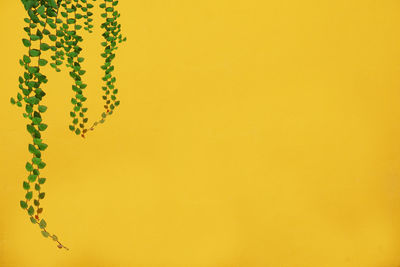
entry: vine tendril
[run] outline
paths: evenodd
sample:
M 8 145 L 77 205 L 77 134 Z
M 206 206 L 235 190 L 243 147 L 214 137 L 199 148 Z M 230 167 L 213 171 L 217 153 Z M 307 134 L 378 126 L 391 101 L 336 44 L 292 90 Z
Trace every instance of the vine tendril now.
M 42 140 L 42 134 L 48 126 L 43 119 L 48 107 L 40 104 L 46 94 L 43 90 L 43 85 L 49 82 L 41 70 L 49 63 L 45 56 L 47 50 L 55 52 L 50 57 L 52 61 L 49 65 L 57 72 L 61 72 L 60 67 L 66 59 L 66 66 L 70 69 L 69 74 L 74 81 L 72 88 L 76 96 L 70 99 L 74 109 L 70 113 L 73 122 L 68 128 L 76 134 L 84 137 L 88 130 L 93 131 L 95 126 L 104 122 L 106 117 L 111 115 L 120 102 L 116 97 L 118 91 L 115 87 L 116 78 L 111 74 L 115 67 L 111 64 L 116 54 L 112 52 L 117 49 L 116 41 L 120 43 L 127 40 L 121 36 L 121 25 L 116 21 L 120 14 L 115 9 L 118 4 L 118 0 L 106 0 L 99 5 L 105 11 L 100 16 L 106 20 L 100 25 L 104 30 L 103 36 L 106 40 L 100 44 L 104 47 L 104 51 L 101 55 L 105 60 L 105 64 L 100 67 L 105 71 L 105 76 L 101 79 L 106 83 L 103 87 L 106 112 L 101 113 L 101 119 L 97 121 L 89 128 L 84 127 L 89 120 L 85 115 L 88 109 L 84 107 L 85 98 L 82 91 L 87 88 L 87 84 L 83 83 L 82 77 L 86 72 L 82 67 L 85 58 L 79 56 L 82 50 L 79 44 L 84 40 L 78 33 L 82 28 L 91 34 L 93 26 L 91 18 L 93 14 L 90 10 L 95 6 L 89 2 L 97 0 L 21 0 L 28 15 L 24 20 L 27 25 L 24 29 L 28 37 L 22 39 L 22 43 L 29 50 L 19 61 L 24 70 L 23 75 L 18 77 L 21 92 L 17 92 L 16 99 L 11 96 L 10 103 L 21 108 L 24 101 L 25 111 L 22 116 L 30 121 L 25 127 L 33 140 L 28 145 L 28 151 L 32 154 L 32 158 L 24 164 L 28 174 L 22 185 L 25 191 L 25 199 L 20 201 L 21 208 L 27 212 L 32 223 L 38 225 L 43 236 L 56 242 L 58 248 L 69 249 L 60 242 L 57 236 L 47 231 L 47 222 L 41 217 L 43 212 L 40 201 L 46 198 L 42 188 L 47 179 L 41 173 L 47 164 L 43 161 L 42 153 L 49 146 Z M 84 27 L 78 23 L 85 19 Z

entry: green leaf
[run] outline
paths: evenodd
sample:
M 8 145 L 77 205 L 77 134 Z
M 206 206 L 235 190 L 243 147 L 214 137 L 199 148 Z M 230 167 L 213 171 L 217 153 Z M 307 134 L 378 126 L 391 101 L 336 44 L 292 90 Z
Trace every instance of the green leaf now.
M 30 41 L 26 39 L 22 39 L 22 41 L 25 47 L 30 47 L 31 46 L 31 42 Z
M 31 132 L 31 134 L 35 132 L 36 130 L 33 125 L 29 125 L 31 124 L 27 125 L 27 129 L 30 134 Z
M 10 103 L 14 105 L 16 102 L 14 98 L 12 96 L 10 99 Z
M 36 198 L 34 201 L 34 205 L 37 206 L 41 205 L 40 204 L 40 203 Z
M 28 171 L 32 171 L 33 169 L 33 165 L 32 167 L 31 163 L 27 162 L 25 168 L 26 166 L 26 170 Z
M 77 21 L 73 18 L 69 18 L 68 20 L 67 18 L 67 24 L 73 24 Z
M 68 55 L 66 56 L 73 58 L 75 58 L 78 54 L 75 52 L 70 52 L 66 54 Z
M 41 50 L 46 51 L 51 48 L 50 47 L 49 45 L 45 43 L 41 43 L 40 48 Z
M 38 111 L 42 113 L 46 112 L 47 108 L 47 107 L 43 105 L 39 105 L 38 110 L 40 110 Z
M 45 220 L 43 219 L 42 219 L 39 224 L 40 228 L 43 229 L 47 226 L 47 224 Z
M 49 233 L 45 231 L 41 231 L 42 235 L 46 238 L 47 238 L 51 235 Z M 44 227 L 42 228 L 41 226 L 42 230 Z
M 58 237 L 55 235 L 51 236 L 51 237 L 54 241 L 58 241 Z
M 48 125 L 46 124 L 39 124 L 38 128 L 39 128 L 40 131 L 43 131 L 47 129 Z
M 29 89 L 25 89 L 23 88 L 22 90 L 24 95 L 27 96 L 30 94 L 30 90 Z M 32 106 L 28 105 L 26 107 L 27 112 L 29 113 L 33 112 L 31 111 L 28 112 L 28 109 L 32 108 Z
M 34 209 L 33 206 L 30 206 L 28 210 L 28 213 L 31 217 L 34 213 Z
M 56 0 L 49 0 L 49 5 L 50 3 L 51 7 L 55 8 L 55 9 L 59 7 L 57 5 L 55 1 Z
M 46 178 L 39 178 L 38 181 L 39 184 L 44 184 L 46 182 Z
M 29 175 L 28 178 L 29 181 L 33 183 L 34 182 L 36 181 L 37 175 Z
M 41 188 L 39 184 L 35 184 L 35 189 L 36 191 L 40 191 Z
M 39 125 L 41 123 L 42 119 L 38 117 L 34 117 L 32 120 L 32 121 L 35 125 Z
M 44 199 L 45 195 L 45 193 L 43 192 L 39 194 L 39 199 Z
M 28 206 L 26 202 L 24 201 L 20 201 L 20 204 L 21 208 L 26 209 Z
M 49 39 L 54 42 L 55 41 L 57 40 L 57 36 L 55 35 L 49 35 Z
M 23 56 L 23 61 L 26 63 L 30 63 L 31 61 L 30 57 L 29 57 L 26 55 Z
M 37 13 L 41 15 L 41 16 L 45 16 L 45 5 L 41 5 L 37 10 Z
M 38 223 L 37 222 L 35 218 L 34 217 L 30 217 L 30 221 L 34 224 Z
M 40 39 L 40 36 L 32 34 L 31 36 L 30 34 L 30 37 L 32 41 L 36 41 Z
M 44 59 L 40 59 L 38 62 L 40 66 L 45 66 L 48 62 L 48 61 Z
M 33 140 L 34 144 L 38 145 L 42 143 L 42 140 L 39 138 L 34 138 Z
M 29 192 L 25 195 L 25 197 L 27 200 L 31 200 L 33 196 L 33 192 L 31 191 Z
M 29 51 L 29 55 L 32 57 L 36 57 L 40 56 L 41 53 L 40 50 L 36 49 L 32 49 Z
M 41 163 L 43 161 L 39 158 L 34 157 L 32 160 L 33 163 L 37 165 Z
M 39 71 L 39 67 L 28 67 L 28 71 L 32 74 L 38 73 Z
M 39 149 L 43 151 L 48 147 L 48 145 L 43 143 L 39 144 L 38 145 Z
M 41 169 L 43 169 L 46 165 L 46 163 L 42 162 L 38 164 L 38 168 Z
M 26 99 L 26 102 L 30 104 L 34 105 L 39 103 L 39 99 L 35 97 L 30 97 Z
M 25 190 L 29 190 L 30 188 L 30 184 L 28 182 L 24 181 L 23 183 L 23 187 Z

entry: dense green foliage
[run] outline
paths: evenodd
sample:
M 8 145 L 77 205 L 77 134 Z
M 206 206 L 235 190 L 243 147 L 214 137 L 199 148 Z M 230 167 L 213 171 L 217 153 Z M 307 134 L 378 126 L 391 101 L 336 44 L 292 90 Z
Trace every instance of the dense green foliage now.
M 80 45 L 83 39 L 79 32 L 83 29 L 91 33 L 93 28 L 92 9 L 94 0 L 21 0 L 28 15 L 24 20 L 27 25 L 23 28 L 27 35 L 22 40 L 22 44 L 29 50 L 20 60 L 20 64 L 24 69 L 23 75 L 19 77 L 19 86 L 20 90 L 17 94 L 16 98 L 12 97 L 10 101 L 19 107 L 25 105 L 23 116 L 30 121 L 26 127 L 33 140 L 27 147 L 32 157 L 25 165 L 27 177 L 22 186 L 25 191 L 25 199 L 20 201 L 21 208 L 27 211 L 31 222 L 38 225 L 43 236 L 54 240 L 59 248 L 69 249 L 60 243 L 56 235 L 47 232 L 47 223 L 42 217 L 41 201 L 46 196 L 42 189 L 46 181 L 41 172 L 47 164 L 43 161 L 42 153 L 49 146 L 43 141 L 42 134 L 49 126 L 43 121 L 43 117 L 48 108 L 40 103 L 46 94 L 42 88 L 48 81 L 43 72 L 43 67 L 49 65 L 58 72 L 62 71 L 59 67 L 64 63 L 69 70 L 69 74 L 73 81 L 72 89 L 76 94 L 71 100 L 73 107 L 70 113 L 72 121 L 68 128 L 75 134 L 84 137 L 89 130 L 93 131 L 95 126 L 104 122 L 106 117 L 112 114 L 114 109 L 121 103 L 116 96 L 119 90 L 115 88 L 116 79 L 112 74 L 115 66 L 111 64 L 115 56 L 114 51 L 118 48 L 116 44 L 127 40 L 121 36 L 121 26 L 117 21 L 120 15 L 116 8 L 119 0 L 99 0 L 102 12 L 101 16 L 104 20 L 100 27 L 105 30 L 103 34 L 104 40 L 101 44 L 104 48 L 104 52 L 100 55 L 106 60 L 101 67 L 104 71 L 104 85 L 101 89 L 105 92 L 102 97 L 105 102 L 105 110 L 98 121 L 94 122 L 90 128 L 86 127 L 88 120 L 86 115 L 88 108 L 84 106 L 86 99 L 83 92 L 87 87 L 82 78 L 86 71 L 82 67 L 84 59 L 81 55 L 82 49 Z M 45 57 L 48 52 L 53 54 L 49 57 Z

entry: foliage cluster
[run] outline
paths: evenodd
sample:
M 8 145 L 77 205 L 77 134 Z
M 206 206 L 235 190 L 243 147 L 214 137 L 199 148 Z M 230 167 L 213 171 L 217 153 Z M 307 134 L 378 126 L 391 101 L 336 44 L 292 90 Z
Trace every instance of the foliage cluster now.
M 96 0 L 21 0 L 28 15 L 24 20 L 27 25 L 23 28 L 27 36 L 22 39 L 22 43 L 27 49 L 27 53 L 19 60 L 20 64 L 24 69 L 24 73 L 19 78 L 19 91 L 15 97 L 10 97 L 11 104 L 24 108 L 23 117 L 29 120 L 26 128 L 32 138 L 32 142 L 27 146 L 32 158 L 25 163 L 25 168 L 28 173 L 26 179 L 22 185 L 25 191 L 25 199 L 20 201 L 20 205 L 27 213 L 31 222 L 38 225 L 43 236 L 51 239 L 57 243 L 57 247 L 68 249 L 59 240 L 57 236 L 47 231 L 47 223 L 42 217 L 43 209 L 41 202 L 45 196 L 43 189 L 46 179 L 41 173 L 46 165 L 41 154 L 49 147 L 42 138 L 42 134 L 48 126 L 43 119 L 47 107 L 41 103 L 46 94 L 42 87 L 49 81 L 43 71 L 47 65 L 60 73 L 60 65 L 65 64 L 73 81 L 72 89 L 75 95 L 71 100 L 72 108 L 70 115 L 72 121 L 68 127 L 76 135 L 84 138 L 88 131 L 93 131 L 97 125 L 104 123 L 107 116 L 111 115 L 120 102 L 117 97 L 118 91 L 115 85 L 116 77 L 112 74 L 114 70 L 113 60 L 119 43 L 126 41 L 121 34 L 121 26 L 118 22 L 120 14 L 117 10 L 118 0 L 98 0 L 102 12 L 101 16 L 104 21 L 100 26 L 104 31 L 103 36 L 104 40 L 101 44 L 105 51 L 101 55 L 104 59 L 104 63 L 101 67 L 104 71 L 102 90 L 105 110 L 101 115 L 100 119 L 88 127 L 87 109 L 84 102 L 88 99 L 83 95 L 88 85 L 83 81 L 83 77 L 86 72 L 82 66 L 85 59 L 81 56 L 83 39 L 79 32 L 85 30 L 91 33 L 93 26 L 93 4 Z

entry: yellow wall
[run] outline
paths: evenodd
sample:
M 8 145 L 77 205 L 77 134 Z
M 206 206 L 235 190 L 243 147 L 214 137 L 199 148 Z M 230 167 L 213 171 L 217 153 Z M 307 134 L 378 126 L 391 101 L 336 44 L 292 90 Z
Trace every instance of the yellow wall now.
M 58 250 L 53 242 L 44 239 L 17 203 L 24 197 L 22 182 L 26 177 L 25 163 L 29 156 L 27 148 L 30 137 L 25 129 L 26 121 L 22 116 L 22 109 L 10 105 L 9 100 L 18 90 L 18 77 L 23 71 L 18 62 L 25 50 L 22 43 L 25 12 L 20 1 L 1 0 L 1 99 L 0 166 L 2 181 L 0 188 L 0 266 L 87 267 L 97 266 L 226 267 L 400 267 L 400 2 L 395 0 L 274 1 L 238 0 L 164 0 L 120 1 L 121 23 L 128 40 L 117 52 L 116 68 L 121 106 L 109 120 L 84 140 L 73 135 L 68 129 L 72 82 L 64 68 L 62 74 L 46 68 L 49 79 L 44 102 L 50 108 L 43 119 L 50 125 L 43 138 L 50 146 L 44 153 L 47 196 L 43 203 L 49 231 L 57 234 L 71 251 Z M 101 37 L 99 13 L 96 9 L 96 29 L 93 35 L 84 34 L 86 80 L 90 119 L 97 118 L 102 110 L 101 89 Z

